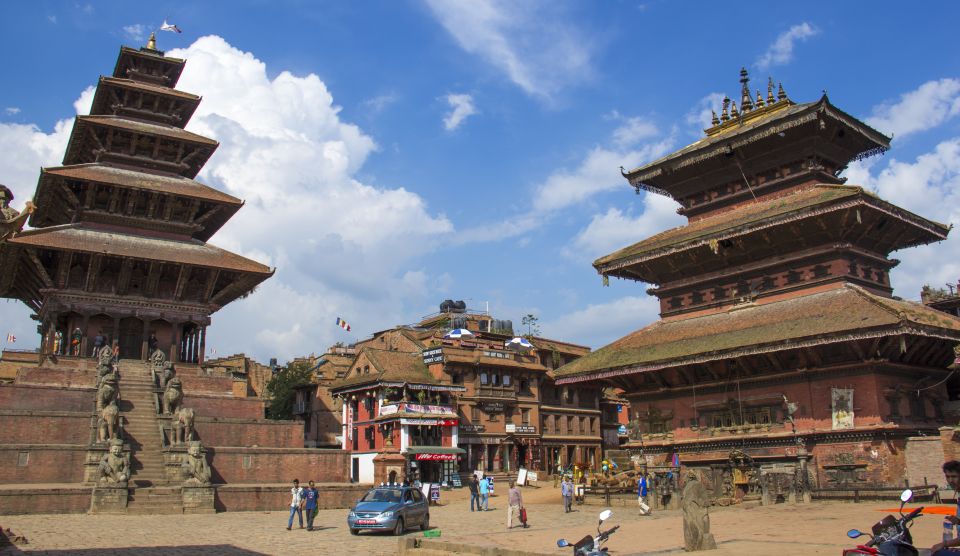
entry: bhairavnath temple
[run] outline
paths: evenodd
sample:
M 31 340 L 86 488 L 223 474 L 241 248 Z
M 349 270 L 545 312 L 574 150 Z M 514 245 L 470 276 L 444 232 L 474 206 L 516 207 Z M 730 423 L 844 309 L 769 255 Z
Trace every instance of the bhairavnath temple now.
M 675 199 L 688 222 L 598 259 L 593 265 L 605 280 L 619 278 L 653 284 L 648 293 L 659 298 L 661 319 L 557 370 L 558 384 L 600 384 L 622 388 L 634 411 L 628 447 L 636 461 L 662 471 L 697 470 L 716 500 L 735 503 L 750 498 L 781 499 L 841 493 L 863 488 L 940 482 L 944 451 L 938 430 L 944 423 L 943 404 L 956 389 L 957 379 L 947 380 L 960 332 L 960 318 L 894 296 L 888 273 L 899 263 L 889 255 L 900 249 L 942 241 L 950 228 L 903 209 L 840 176 L 850 162 L 887 151 L 891 139 L 833 105 L 825 94 L 814 102 L 796 103 L 772 80 L 754 94 L 744 69 L 735 100 L 726 97 L 702 139 L 663 158 L 623 173 L 633 188 Z

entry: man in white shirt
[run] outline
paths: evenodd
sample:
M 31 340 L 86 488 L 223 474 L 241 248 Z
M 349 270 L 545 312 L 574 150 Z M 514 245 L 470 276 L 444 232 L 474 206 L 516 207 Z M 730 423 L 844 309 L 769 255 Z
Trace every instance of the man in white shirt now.
M 290 513 L 288 523 L 287 530 L 291 530 L 295 512 L 299 520 L 299 526 L 302 530 L 303 526 L 303 518 L 304 494 L 303 490 L 299 485 L 298 479 L 294 479 L 291 491 Z

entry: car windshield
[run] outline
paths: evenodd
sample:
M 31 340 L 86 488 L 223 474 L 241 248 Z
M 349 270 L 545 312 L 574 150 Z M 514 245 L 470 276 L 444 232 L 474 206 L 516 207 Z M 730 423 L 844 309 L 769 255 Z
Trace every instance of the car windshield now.
M 401 489 L 376 489 L 368 492 L 361 500 L 361 502 L 385 502 L 396 503 L 400 501 L 401 497 Z

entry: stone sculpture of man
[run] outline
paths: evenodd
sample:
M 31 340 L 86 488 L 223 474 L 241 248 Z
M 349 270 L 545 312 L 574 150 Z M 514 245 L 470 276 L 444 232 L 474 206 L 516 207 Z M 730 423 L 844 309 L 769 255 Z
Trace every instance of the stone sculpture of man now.
M 22 214 L 18 211 L 9 206 L 14 197 L 12 191 L 5 186 L 0 185 L 0 241 L 4 241 L 21 230 L 28 217 L 32 214 L 35 208 L 32 202 L 27 201 L 26 208 Z
M 98 422 L 98 438 L 101 443 L 118 437 L 118 432 L 117 427 L 119 420 L 119 410 L 115 400 L 111 400 L 102 410 Z
M 174 444 L 179 444 L 194 441 L 194 420 L 195 414 L 193 408 L 180 407 L 176 414 L 176 418 L 174 423 L 173 438 Z
M 710 500 L 706 490 L 695 472 L 689 470 L 681 497 L 681 503 L 683 514 L 683 526 L 685 546 L 685 551 L 695 551 L 716 549 L 716 543 L 713 536 L 710 532 L 709 514 L 708 509 Z
M 128 457 L 123 452 L 123 442 L 117 438 L 110 441 L 110 451 L 102 457 L 98 467 L 99 478 L 98 483 L 117 486 L 126 486 L 130 476 L 130 466 Z
M 201 443 L 198 441 L 191 441 L 188 447 L 186 459 L 182 465 L 184 481 L 184 486 L 209 486 L 211 478 L 211 471 L 206 459 Z
M 175 413 L 179 408 L 182 402 L 183 394 L 181 380 L 175 376 L 167 383 L 163 396 L 163 404 L 164 414 L 171 415 Z

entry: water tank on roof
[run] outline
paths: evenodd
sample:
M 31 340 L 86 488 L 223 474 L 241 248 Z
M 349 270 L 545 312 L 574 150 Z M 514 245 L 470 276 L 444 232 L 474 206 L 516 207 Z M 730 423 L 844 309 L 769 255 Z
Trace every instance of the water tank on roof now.
M 455 313 L 462 313 L 466 311 L 466 304 L 463 300 L 455 301 L 448 299 L 440 304 L 440 313 L 446 313 L 450 312 Z

